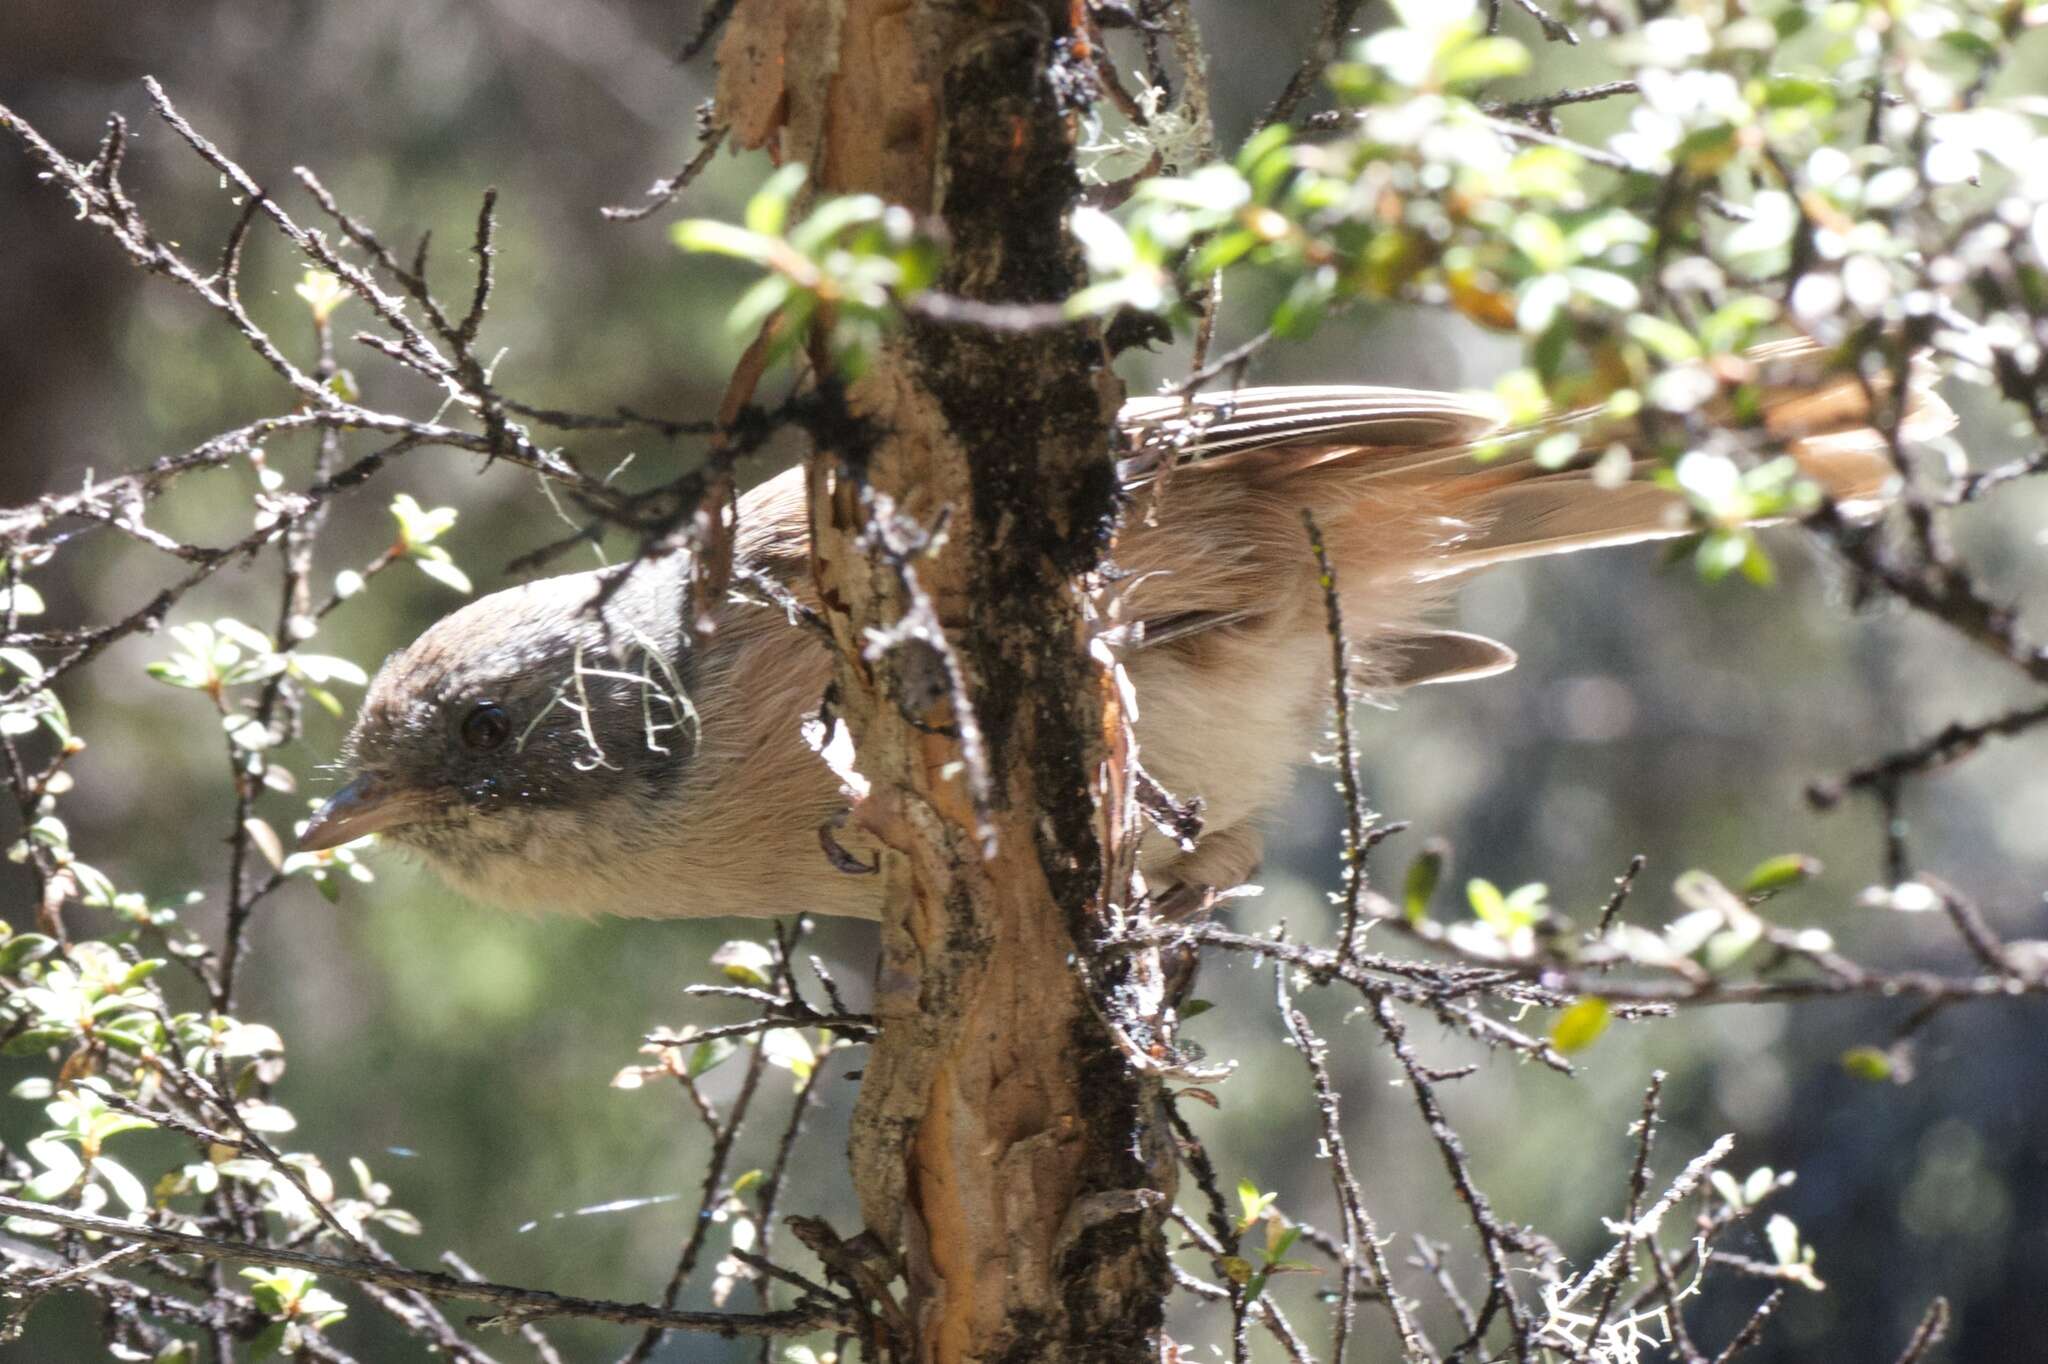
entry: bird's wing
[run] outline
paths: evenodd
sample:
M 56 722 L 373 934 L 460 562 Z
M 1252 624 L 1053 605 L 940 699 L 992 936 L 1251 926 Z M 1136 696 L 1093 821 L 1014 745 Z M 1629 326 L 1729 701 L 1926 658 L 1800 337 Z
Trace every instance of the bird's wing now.
M 1131 486 L 1150 480 L 1162 469 L 1188 464 L 1221 465 L 1235 457 L 1280 449 L 1316 448 L 1382 452 L 1431 451 L 1465 447 L 1501 429 L 1502 416 L 1492 400 L 1444 392 L 1368 386 L 1288 386 L 1248 388 L 1191 397 L 1155 396 L 1132 399 L 1120 410 L 1119 423 L 1134 452 L 1119 463 L 1120 475 Z

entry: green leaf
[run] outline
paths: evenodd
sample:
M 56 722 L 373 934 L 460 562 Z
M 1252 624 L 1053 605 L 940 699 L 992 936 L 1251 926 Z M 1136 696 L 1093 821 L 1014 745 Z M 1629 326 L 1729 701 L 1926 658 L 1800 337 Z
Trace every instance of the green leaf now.
M 1442 848 L 1426 846 L 1411 863 L 1404 878 L 1403 897 L 1404 916 L 1410 924 L 1420 924 L 1428 918 L 1428 906 L 1440 882 L 1445 866 L 1445 856 Z
M 1771 895 L 1800 884 L 1820 874 L 1824 868 L 1819 861 L 1805 854 L 1789 853 L 1763 860 L 1750 870 L 1743 883 L 1743 893 L 1750 896 Z
M 1496 36 L 1478 38 L 1457 46 L 1439 60 L 1437 74 L 1443 85 L 1455 87 L 1473 85 L 1520 74 L 1530 66 L 1530 53 L 1520 42 L 1510 38 Z
M 1237 1187 L 1242 1213 L 1237 1225 L 1237 1230 L 1241 1234 L 1268 1211 L 1277 1199 L 1277 1193 L 1262 1192 L 1249 1180 L 1241 1180 Z
M 1537 272 L 1547 274 L 1560 272 L 1572 263 L 1572 256 L 1563 231 L 1551 218 L 1540 214 L 1524 213 L 1515 219 L 1509 229 L 1510 240 L 1528 259 Z
M 1831 109 L 1835 101 L 1832 86 L 1826 81 L 1816 76 L 1800 74 L 1780 74 L 1766 77 L 1764 83 L 1764 104 L 1770 108 L 1786 108 L 1815 106 L 1824 110 Z
M 400 493 L 395 496 L 389 510 L 398 523 L 400 540 L 409 551 L 432 543 L 452 528 L 458 517 L 457 509 L 450 507 L 424 509 L 410 494 Z
M 1847 1049 L 1840 1058 L 1843 1069 L 1854 1078 L 1870 1082 L 1885 1082 L 1893 1079 L 1895 1070 L 1888 1052 L 1874 1046 L 1863 1045 Z
M 760 1044 L 763 1056 L 769 1064 L 789 1071 L 799 1086 L 811 1075 L 816 1063 L 816 1055 L 808 1041 L 799 1030 L 792 1028 L 781 1028 L 768 1031 L 761 1035 Z
M 1534 462 L 1541 468 L 1554 470 L 1564 468 L 1578 455 L 1581 445 L 1581 437 L 1575 432 L 1565 431 L 1553 434 L 1538 442 L 1533 452 Z
M 1700 343 L 1689 333 L 1677 325 L 1662 318 L 1646 314 L 1638 314 L 1629 318 L 1626 327 L 1630 336 L 1667 362 L 1675 364 L 1698 360 L 1703 352 Z
M 1691 173 L 1702 176 L 1710 175 L 1726 165 L 1737 149 L 1737 130 L 1733 124 L 1724 122 L 1691 131 L 1681 139 L 1674 153 L 1674 159 L 1684 164 Z
M 1503 937 L 1533 925 L 1547 912 L 1547 886 L 1543 883 L 1527 883 L 1505 894 L 1489 880 L 1474 877 L 1467 885 L 1467 897 L 1476 917 Z
M 164 959 L 152 958 L 136 962 L 116 984 L 115 989 L 124 991 L 142 982 L 162 968 L 166 963 Z
M 1243 228 L 1220 233 L 1208 239 L 1196 252 L 1187 268 L 1190 275 L 1198 278 L 1235 264 L 1259 245 L 1261 239 L 1250 230 Z
M 1707 353 L 1718 354 L 1731 353 L 1748 344 L 1757 330 L 1775 320 L 1780 312 L 1776 300 L 1757 294 L 1747 294 L 1738 297 L 1714 311 L 1701 323 L 1699 339 Z
M 76 1028 L 47 1025 L 28 1029 L 10 1038 L 4 1045 L 0 1045 L 0 1055 L 17 1056 L 33 1055 L 66 1042 L 76 1035 Z
M 446 557 L 415 556 L 411 561 L 419 570 L 431 578 L 460 593 L 467 594 L 473 592 L 473 585 L 465 572 Z
M 1484 878 L 1471 878 L 1466 887 L 1468 903 L 1479 920 L 1503 932 L 1511 928 L 1505 897 L 1495 884 Z
M 1130 235 L 1117 220 L 1101 210 L 1088 205 L 1075 208 L 1069 219 L 1070 230 L 1081 245 L 1088 268 L 1096 274 L 1121 275 L 1139 263 L 1138 253 Z
M 1285 1224 L 1277 1219 L 1269 1219 L 1264 1254 L 1270 1267 L 1282 1261 L 1287 1252 L 1298 1240 L 1301 1234 L 1300 1226 Z
M 316 654 L 294 653 L 289 659 L 292 672 L 313 683 L 342 682 L 357 686 L 366 686 L 369 680 L 365 670 L 352 661 L 344 658 Z
M 816 256 L 848 229 L 880 220 L 889 206 L 875 195 L 856 194 L 836 197 L 823 202 L 789 233 L 789 244 L 797 251 L 807 256 Z
M 294 291 L 308 306 L 317 323 L 326 323 L 334 312 L 349 296 L 348 291 L 336 275 L 323 270 L 309 268 L 304 271 Z
M 736 1052 L 737 1047 L 729 1038 L 716 1038 L 697 1043 L 691 1050 L 685 1062 L 685 1073 L 690 1078 L 695 1079 L 715 1068 Z
M 1626 277 L 1611 271 L 1575 265 L 1566 271 L 1566 278 L 1578 293 L 1618 313 L 1628 313 L 1641 303 L 1641 294 L 1635 283 Z
M 1781 1183 L 1780 1176 L 1769 1166 L 1759 1166 L 1744 1179 L 1741 1191 L 1743 1205 L 1756 1206 Z M 1782 1179 L 1783 1184 L 1788 1185 L 1793 1181 L 1793 1175 L 1788 1172 Z
M 1700 577 L 1707 582 L 1720 581 L 1733 571 L 1744 566 L 1748 560 L 1752 538 L 1744 531 L 1716 531 L 1703 536 L 1695 553 L 1695 566 Z
M 1514 193 L 1527 199 L 1561 201 L 1578 195 L 1585 163 L 1577 153 L 1560 147 L 1538 146 L 1519 152 L 1510 163 L 1505 173 L 1507 187 Z M 1580 255 L 1599 254 L 1580 247 Z
M 1611 1007 L 1605 999 L 1597 996 L 1587 996 L 1578 1000 L 1562 1012 L 1552 1030 L 1550 1040 L 1557 1052 L 1569 1055 L 1585 1049 L 1607 1030 L 1612 1017 Z
M 728 978 L 740 984 L 761 988 L 771 986 L 775 960 L 773 953 L 762 943 L 746 940 L 733 940 L 723 944 L 710 957 L 711 964 L 720 968 Z
M 0 944 L 0 973 L 12 973 L 22 966 L 46 956 L 55 950 L 59 944 L 54 938 L 34 933 L 20 933 Z
M 1742 1210 L 1746 1205 L 1741 1186 L 1734 1177 L 1724 1169 L 1715 1169 L 1709 1173 L 1709 1183 L 1718 1195 L 1733 1208 Z
M 188 688 L 197 688 L 204 685 L 204 679 L 194 677 L 179 661 L 153 661 L 145 664 L 144 671 L 148 677 L 170 685 Z
M 1796 1224 L 1782 1214 L 1775 1214 L 1769 1220 L 1765 1229 L 1766 1238 L 1777 1261 L 1780 1265 L 1796 1263 L 1800 1242 Z
M 1572 293 L 1569 280 L 1561 273 L 1542 273 L 1523 284 L 1518 292 L 1515 315 L 1516 326 L 1526 335 L 1540 336 L 1553 330 L 1553 325 L 1563 317 Z M 1558 350 L 1553 346 L 1547 362 L 1539 358 L 1537 369 L 1554 378 Z
M 27 1141 L 24 1148 L 43 1168 L 41 1172 L 29 1179 L 23 1187 L 26 1196 L 37 1201 L 48 1202 L 63 1195 L 75 1185 L 84 1169 L 83 1160 L 72 1147 L 50 1136 Z
M 36 656 L 24 649 L 10 647 L 0 649 L 0 661 L 5 663 L 24 678 L 31 681 L 39 680 L 43 675 L 44 670 L 40 661 Z
M 1748 548 L 1739 566 L 1742 576 L 1754 586 L 1765 588 L 1775 586 L 1776 572 L 1774 564 L 1762 543 L 1756 536 L 1747 536 Z
M 26 582 L 15 581 L 11 587 L 0 581 L 0 616 L 10 611 L 19 615 L 35 615 L 45 613 L 45 603 L 39 592 Z
M 1291 129 L 1284 124 L 1275 124 L 1264 129 L 1246 141 L 1235 159 L 1235 167 L 1250 187 L 1254 198 L 1262 203 L 1269 200 L 1280 179 L 1291 168 L 1292 158 L 1290 149 Z
M 1310 335 L 1326 316 L 1329 304 L 1335 293 L 1335 274 L 1328 270 L 1320 270 L 1297 279 L 1268 321 L 1277 336 L 1299 339 Z
M 252 1281 L 251 1297 L 258 1310 L 268 1315 L 282 1315 L 290 1311 L 314 1282 L 314 1276 L 307 1271 L 295 1269 L 250 1267 L 240 1271 L 240 1277 Z
M 751 337 L 765 324 L 770 316 L 785 305 L 796 288 L 786 276 L 772 273 L 762 277 L 747 289 L 733 305 L 727 315 L 727 329 L 734 336 Z
M 671 240 L 685 252 L 725 255 L 742 259 L 766 268 L 781 246 L 778 240 L 716 219 L 684 219 L 670 228 Z
M 93 1174 L 102 1181 L 122 1204 L 132 1212 L 142 1211 L 149 1206 L 150 1199 L 140 1180 L 124 1166 L 109 1158 L 100 1155 L 92 1161 Z
M 220 1028 L 214 1045 L 223 1057 L 232 1060 L 243 1060 L 257 1057 L 282 1055 L 284 1050 L 283 1040 L 275 1029 L 265 1024 L 227 1020 Z
M 238 1106 L 243 1122 L 253 1131 L 265 1133 L 286 1133 L 297 1129 L 297 1119 L 290 1111 L 279 1105 L 254 1101 L 245 1101 Z
M 1980 34 L 1965 28 L 1954 28 L 1942 34 L 1940 40 L 1945 47 L 1981 64 L 2000 60 L 2001 54 L 1998 46 Z
M 785 226 L 789 209 L 807 177 L 807 167 L 795 162 L 783 166 L 768 178 L 749 200 L 745 210 L 745 227 L 753 233 L 768 237 L 780 236 Z

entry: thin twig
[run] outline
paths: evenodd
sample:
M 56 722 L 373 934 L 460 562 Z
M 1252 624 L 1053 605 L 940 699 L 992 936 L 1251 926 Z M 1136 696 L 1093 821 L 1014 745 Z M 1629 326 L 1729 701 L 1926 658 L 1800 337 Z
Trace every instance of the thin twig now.
M 1366 810 L 1360 788 L 1349 713 L 1351 703 L 1349 649 L 1344 633 L 1339 587 L 1321 529 L 1310 509 L 1303 507 L 1300 514 L 1317 567 L 1331 661 L 1332 702 L 1337 743 L 1338 782 L 1345 806 L 1343 906 L 1339 955 L 1348 962 L 1358 946 L 1361 895 L 1365 888 L 1366 828 L 1374 817 Z
M 802 1309 L 760 1314 L 680 1311 L 649 1305 L 579 1297 L 354 1259 L 346 1259 L 283 1247 L 216 1239 L 131 1223 L 0 1195 L 0 1214 L 56 1225 L 175 1253 L 259 1265 L 298 1268 L 355 1282 L 416 1291 L 435 1297 L 488 1303 L 521 1320 L 572 1317 L 729 1337 L 792 1334 L 846 1324 L 836 1312 Z

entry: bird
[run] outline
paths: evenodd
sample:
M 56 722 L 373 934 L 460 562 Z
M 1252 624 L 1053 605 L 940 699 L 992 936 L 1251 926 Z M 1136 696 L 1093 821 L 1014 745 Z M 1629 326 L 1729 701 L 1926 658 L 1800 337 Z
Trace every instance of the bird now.
M 1621 466 L 1592 456 L 1637 437 L 1640 424 L 1599 408 L 1511 428 L 1488 397 L 1373 386 L 1289 386 L 1132 399 L 1120 412 L 1126 513 L 1114 542 L 1104 629 L 1131 686 L 1136 747 L 1148 775 L 1200 817 L 1193 845 L 1148 831 L 1137 857 L 1147 887 L 1232 888 L 1257 870 L 1262 828 L 1327 726 L 1333 695 L 1325 598 L 1301 513 L 1319 528 L 1341 602 L 1351 686 L 1375 694 L 1496 675 L 1516 661 L 1508 645 L 1431 623 L 1462 581 L 1485 568 L 1519 559 L 1680 535 L 1696 528 L 1653 457 L 1622 444 Z M 802 469 L 792 469 L 739 499 L 733 553 L 740 575 L 777 582 L 784 607 L 736 592 L 698 621 L 684 553 L 530 581 L 482 598 L 441 619 L 379 668 L 343 749 L 349 778 L 300 832 L 302 850 L 328 850 L 373 833 L 409 852 L 460 893 L 485 904 L 648 917 L 881 914 L 881 876 L 862 875 L 853 795 L 801 732 L 832 677 L 829 644 L 789 620 L 787 598 L 814 604 Z M 1873 387 L 1831 368 L 1818 345 L 1798 337 L 1729 357 L 1767 433 L 1847 517 L 1879 513 L 1899 483 L 1891 442 L 1871 427 Z M 1913 371 L 1900 433 L 1924 441 L 1954 423 L 1926 373 Z M 1546 437 L 1573 432 L 1584 455 L 1559 462 Z

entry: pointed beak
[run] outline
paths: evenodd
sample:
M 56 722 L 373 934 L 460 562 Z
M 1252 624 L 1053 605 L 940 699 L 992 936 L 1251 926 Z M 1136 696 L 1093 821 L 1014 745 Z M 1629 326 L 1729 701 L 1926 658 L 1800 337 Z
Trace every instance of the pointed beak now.
M 420 820 L 440 802 L 433 792 L 393 784 L 369 774 L 358 775 L 320 807 L 298 840 L 298 847 L 305 852 L 332 849 L 370 834 Z

